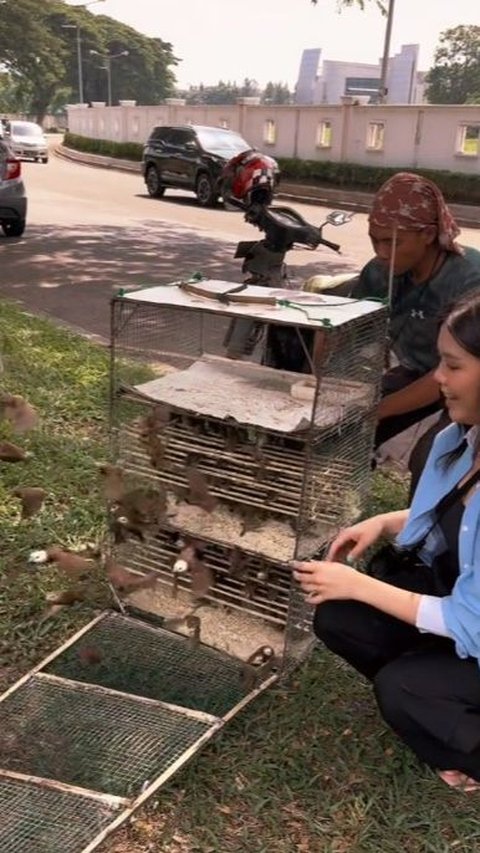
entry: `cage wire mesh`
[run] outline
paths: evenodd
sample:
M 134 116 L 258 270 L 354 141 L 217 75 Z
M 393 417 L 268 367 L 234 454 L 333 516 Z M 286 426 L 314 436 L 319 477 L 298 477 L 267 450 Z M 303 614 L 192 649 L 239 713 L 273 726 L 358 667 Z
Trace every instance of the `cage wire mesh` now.
M 43 787 L 30 781 L 1 777 L 0 782 L 0 850 L 4 853 L 81 853 L 91 840 L 111 823 L 117 817 L 115 810 L 93 799 L 68 792 Z
M 86 682 L 204 712 L 221 718 L 246 696 L 247 690 L 242 683 L 242 667 L 241 662 L 204 645 L 194 646 L 185 638 L 175 633 L 120 614 L 108 614 L 75 643 L 50 662 L 45 669 L 47 673 L 81 682 Z
M 128 798 L 139 793 L 145 782 L 159 776 L 212 726 L 211 722 L 189 717 L 175 710 L 128 696 L 107 693 L 96 687 L 51 681 L 45 676 L 36 674 L 0 703 L 0 767 L 23 774 L 46 778 L 88 789 Z

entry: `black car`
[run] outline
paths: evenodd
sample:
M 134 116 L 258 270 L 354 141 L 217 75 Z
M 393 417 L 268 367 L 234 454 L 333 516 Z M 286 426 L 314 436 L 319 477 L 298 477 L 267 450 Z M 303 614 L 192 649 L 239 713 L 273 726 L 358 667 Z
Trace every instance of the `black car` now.
M 168 187 L 185 189 L 195 191 L 200 206 L 212 206 L 221 194 L 220 176 L 224 166 L 233 156 L 252 148 L 238 133 L 223 128 L 193 125 L 184 126 L 158 126 L 153 129 L 143 151 L 142 171 L 149 194 L 153 197 L 161 197 Z

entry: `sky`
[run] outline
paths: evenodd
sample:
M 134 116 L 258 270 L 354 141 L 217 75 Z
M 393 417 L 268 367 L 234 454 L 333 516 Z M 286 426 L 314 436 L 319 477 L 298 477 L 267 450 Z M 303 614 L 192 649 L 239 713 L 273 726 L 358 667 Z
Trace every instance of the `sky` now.
M 302 51 L 306 48 L 321 48 L 323 59 L 376 63 L 383 54 L 386 21 L 372 0 L 366 0 L 367 9 L 363 12 L 356 8 L 345 9 L 339 14 L 337 0 L 319 0 L 315 7 L 307 0 L 104 0 L 88 10 L 93 13 L 104 14 L 123 22 L 146 35 L 157 37 L 172 44 L 175 56 L 182 60 L 174 70 L 180 88 L 201 84 L 214 85 L 220 80 L 241 83 L 247 76 L 263 86 L 269 81 L 287 83 L 292 90 L 297 78 Z M 419 43 L 420 47 L 419 70 L 429 70 L 441 31 L 459 25 L 480 25 L 480 0 L 395 0 L 390 54 L 397 52 L 403 44 Z

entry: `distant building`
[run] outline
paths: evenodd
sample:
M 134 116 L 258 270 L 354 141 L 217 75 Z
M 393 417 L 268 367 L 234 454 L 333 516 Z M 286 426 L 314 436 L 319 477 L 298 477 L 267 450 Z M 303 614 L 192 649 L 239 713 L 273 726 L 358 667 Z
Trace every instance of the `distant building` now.
M 357 96 L 367 103 L 376 103 L 378 99 L 381 73 L 381 60 L 377 65 L 329 60 L 322 60 L 322 50 L 317 48 L 303 50 L 295 93 L 295 103 L 300 105 L 329 104 L 341 103 L 342 97 L 349 95 Z M 387 89 L 386 103 L 411 104 L 423 102 L 423 73 L 417 71 L 419 44 L 401 45 L 400 52 L 389 59 L 386 85 Z

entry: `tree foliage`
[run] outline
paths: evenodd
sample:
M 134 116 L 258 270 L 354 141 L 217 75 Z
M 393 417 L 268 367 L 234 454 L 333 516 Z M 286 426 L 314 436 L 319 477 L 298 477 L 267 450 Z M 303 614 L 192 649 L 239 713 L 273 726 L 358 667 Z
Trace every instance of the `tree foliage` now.
M 207 86 L 203 84 L 192 86 L 185 90 L 177 89 L 175 95 L 184 98 L 188 104 L 232 105 L 237 103 L 237 99 L 241 97 L 259 97 L 263 103 L 276 104 L 286 104 L 291 102 L 292 96 L 286 84 L 279 82 L 268 82 L 263 92 L 256 81 L 246 77 L 241 85 L 230 81 L 226 82 L 221 80 L 215 85 Z
M 468 103 L 480 103 L 480 26 L 472 26 L 461 25 L 442 32 L 440 36 L 440 43 L 434 54 L 434 65 L 426 76 L 427 88 L 426 92 L 428 100 L 432 103 L 457 104 Z
M 0 109 L 11 112 L 12 93 L 16 91 L 22 95 L 15 108 L 36 116 L 39 121 L 48 109 L 58 102 L 62 92 L 67 99 L 78 100 L 77 32 L 79 31 L 82 57 L 84 100 L 107 100 L 106 57 L 128 50 L 128 57 L 112 60 L 112 100 L 114 104 L 119 98 L 134 98 L 140 103 L 155 103 L 172 93 L 174 82 L 173 67 L 177 61 L 173 54 L 171 45 L 158 38 L 150 38 L 107 16 L 94 15 L 85 8 L 70 6 L 61 0 L 4 0 L 1 7 L 2 23 L 0 30 L 0 65 L 8 79 L 0 87 Z

